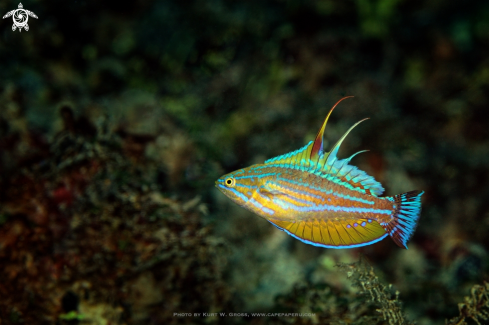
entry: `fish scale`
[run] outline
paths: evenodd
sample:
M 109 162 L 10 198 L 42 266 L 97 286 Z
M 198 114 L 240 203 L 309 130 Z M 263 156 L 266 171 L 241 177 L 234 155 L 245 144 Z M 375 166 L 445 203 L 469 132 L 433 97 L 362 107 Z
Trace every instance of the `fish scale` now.
M 353 125 L 338 141 L 328 153 L 324 151 L 323 138 L 329 116 L 340 101 L 349 97 L 345 97 L 336 103 L 328 114 L 314 141 L 299 149 L 267 160 L 262 164 L 255 165 L 224 175 L 216 181 L 217 188 L 236 203 L 270 222 L 279 229 L 308 244 L 330 248 L 348 248 L 359 247 L 375 243 L 390 235 L 397 245 L 407 248 L 407 242 L 414 232 L 420 215 L 422 191 L 413 191 L 390 197 L 380 197 L 384 190 L 381 184 L 372 177 L 349 163 L 352 158 L 363 151 L 358 152 L 346 159 L 337 159 L 337 153 L 343 141 L 352 129 L 364 120 Z

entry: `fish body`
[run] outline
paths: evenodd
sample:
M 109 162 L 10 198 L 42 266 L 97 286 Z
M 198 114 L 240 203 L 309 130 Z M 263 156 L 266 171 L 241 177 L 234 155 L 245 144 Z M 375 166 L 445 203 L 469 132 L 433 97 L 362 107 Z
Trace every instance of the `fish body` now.
M 315 139 L 300 149 L 268 160 L 263 164 L 258 164 L 224 175 L 216 181 L 217 188 L 236 203 L 269 221 L 279 229 L 308 244 L 330 248 L 350 248 L 368 245 L 380 241 L 389 235 L 398 246 L 407 248 L 407 242 L 415 231 L 421 209 L 421 191 L 414 191 L 390 197 L 378 197 L 383 193 L 384 187 L 373 178 L 349 163 L 357 153 L 346 159 L 339 160 L 336 155 L 341 144 L 351 130 L 363 120 L 351 127 L 335 145 L 330 152 L 325 152 L 323 146 L 323 135 L 329 116 L 340 100 L 331 109 Z

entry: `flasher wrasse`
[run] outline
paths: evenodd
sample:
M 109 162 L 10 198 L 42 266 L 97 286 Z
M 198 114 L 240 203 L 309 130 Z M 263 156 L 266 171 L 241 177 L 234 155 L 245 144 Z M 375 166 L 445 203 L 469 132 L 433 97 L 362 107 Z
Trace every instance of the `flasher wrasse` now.
M 351 248 L 369 245 L 377 242 L 389 235 L 398 246 L 407 248 L 407 244 L 417 225 L 421 209 L 421 199 L 422 191 L 413 191 L 389 197 L 380 197 L 384 190 L 381 184 L 361 170 L 349 163 L 354 156 L 364 151 L 358 152 L 346 159 L 338 159 L 337 154 L 341 144 L 352 129 L 364 120 L 360 121 L 354 125 L 340 138 L 329 152 L 324 151 L 323 138 L 328 119 L 334 109 L 345 97 L 336 103 L 328 114 L 314 141 L 295 151 L 267 160 L 262 164 L 255 165 L 224 175 L 216 181 L 217 188 L 237 204 L 255 213 L 290 235 L 308 244 L 329 248 Z

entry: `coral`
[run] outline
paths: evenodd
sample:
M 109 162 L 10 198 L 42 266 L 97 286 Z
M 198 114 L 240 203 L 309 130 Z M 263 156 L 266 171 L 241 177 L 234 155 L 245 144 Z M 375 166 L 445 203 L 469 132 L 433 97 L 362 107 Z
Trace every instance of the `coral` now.
M 377 317 L 370 315 L 375 311 L 371 307 L 364 304 L 358 299 L 336 289 L 327 284 L 297 283 L 291 292 L 285 295 L 278 296 L 276 300 L 276 313 L 300 313 L 313 316 L 301 317 L 297 316 L 277 318 L 271 318 L 266 323 L 279 324 L 328 324 L 341 325 L 345 324 L 370 325 L 378 324 Z
M 223 281 L 223 272 L 226 261 L 223 241 L 210 235 L 210 228 L 203 225 L 201 219 L 206 209 L 197 197 L 185 203 L 163 196 L 166 184 L 158 183 L 159 166 L 138 153 L 143 151 L 127 151 L 124 140 L 109 131 L 104 122 L 97 126 L 83 118 L 74 119 L 70 107 L 62 107 L 61 112 L 64 122 L 64 129 L 44 145 L 36 147 L 37 155 L 29 157 L 12 155 L 21 141 L 11 143 L 11 149 L 4 152 L 4 161 L 10 161 L 11 166 L 20 166 L 2 173 L 0 195 L 0 212 L 2 223 L 0 230 L 0 276 L 3 280 L 0 284 L 0 318 L 31 324 L 43 324 L 64 323 L 76 318 L 92 324 L 147 323 L 149 319 L 157 323 L 185 323 L 193 320 L 173 317 L 174 312 L 220 311 L 229 299 L 228 290 Z
M 402 311 L 398 291 L 392 296 L 392 286 L 387 287 L 383 285 L 375 274 L 373 269 L 362 256 L 359 261 L 349 264 L 339 264 L 340 269 L 344 271 L 354 286 L 359 289 L 358 295 L 337 289 L 325 283 L 320 284 L 304 283 L 296 285 L 290 293 L 277 297 L 275 312 L 280 313 L 313 313 L 312 317 L 300 317 L 296 316 L 286 318 L 270 319 L 268 323 L 281 324 L 335 324 L 339 325 L 348 324 L 374 324 L 407 325 L 414 324 L 407 321 Z
M 471 295 L 464 298 L 464 302 L 458 304 L 459 312 L 459 316 L 453 318 L 446 322 L 447 325 L 464 325 L 469 324 L 466 320 L 471 320 L 479 325 L 488 323 L 489 317 L 489 283 L 486 282 L 482 285 L 474 285 L 471 290 Z
M 401 302 L 399 299 L 399 291 L 395 291 L 395 298 L 392 297 L 392 285 L 386 286 L 380 282 L 378 278 L 375 274 L 372 266 L 367 263 L 364 257 L 361 257 L 359 261 L 351 264 L 339 264 L 339 267 L 346 272 L 348 277 L 352 282 L 353 286 L 359 288 L 359 294 L 366 298 L 368 302 L 374 304 L 377 308 L 377 312 L 381 313 L 383 320 L 388 322 L 389 325 L 405 325 L 412 324 L 405 318 L 401 308 Z

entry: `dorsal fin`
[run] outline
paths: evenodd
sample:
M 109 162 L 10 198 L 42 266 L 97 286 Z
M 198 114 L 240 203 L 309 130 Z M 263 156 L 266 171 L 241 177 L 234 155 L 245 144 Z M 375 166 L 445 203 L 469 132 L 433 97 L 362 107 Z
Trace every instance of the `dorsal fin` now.
M 354 96 L 349 96 L 341 99 L 335 104 L 328 114 L 314 141 L 310 141 L 307 145 L 297 150 L 266 160 L 265 165 L 273 165 L 307 171 L 341 184 L 351 189 L 376 196 L 381 195 L 384 190 L 381 184 L 363 171 L 354 166 L 348 164 L 351 159 L 358 154 L 365 151 L 360 151 L 346 159 L 338 160 L 337 155 L 338 151 L 342 143 L 351 130 L 366 119 L 360 121 L 355 124 L 340 138 L 329 152 L 325 152 L 323 144 L 323 138 L 327 122 L 331 113 L 338 103 L 345 99 Z
M 321 128 L 317 134 L 312 147 L 310 157 L 313 161 L 317 161 L 318 158 L 323 154 L 324 150 L 323 142 L 324 136 L 324 132 L 329 118 L 334 109 L 339 103 L 345 99 L 349 98 L 353 98 L 353 96 L 348 96 L 342 98 L 338 101 L 336 103 L 331 109 L 325 119 Z

